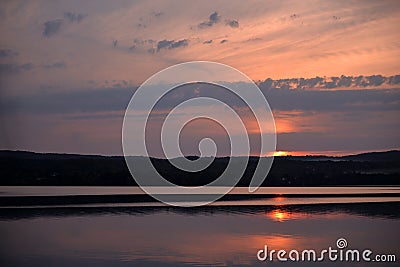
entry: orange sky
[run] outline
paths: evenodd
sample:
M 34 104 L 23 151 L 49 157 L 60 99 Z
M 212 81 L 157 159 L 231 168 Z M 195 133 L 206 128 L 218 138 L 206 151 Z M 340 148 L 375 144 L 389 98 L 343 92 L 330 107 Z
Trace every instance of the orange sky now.
M 101 1 L 95 5 L 71 1 L 54 5 L 44 1 L 21 3 L 13 1 L 0 3 L 3 14 L 0 20 L 0 30 L 3 36 L 0 47 L 15 52 L 19 55 L 2 59 L 4 64 L 32 64 L 33 69 L 18 71 L 18 75 L 2 75 L 2 83 L 7 94 L 13 93 L 29 86 L 29 90 L 56 87 L 67 89 L 86 87 L 109 86 L 116 83 L 138 85 L 159 70 L 176 63 L 194 60 L 205 60 L 221 62 L 237 68 L 254 80 L 263 80 L 268 77 L 277 78 L 380 74 L 388 76 L 399 73 L 400 35 L 397 27 L 400 23 L 400 6 L 398 1 L 353 2 L 339 1 L 251 1 L 244 5 L 241 1 L 183 3 L 178 1 L 134 2 L 128 4 L 116 1 L 113 5 Z M 173 41 L 186 40 L 188 45 L 157 49 L 162 40 Z M 208 27 L 199 27 L 201 23 L 210 21 L 209 16 L 217 11 L 217 20 Z M 66 12 L 72 12 L 76 17 L 83 16 L 79 21 L 66 17 Z M 58 22 L 62 24 L 56 29 L 45 26 L 48 21 L 53 26 Z M 232 27 L 227 24 L 232 21 L 237 21 L 237 27 Z M 64 63 L 60 68 L 54 63 Z

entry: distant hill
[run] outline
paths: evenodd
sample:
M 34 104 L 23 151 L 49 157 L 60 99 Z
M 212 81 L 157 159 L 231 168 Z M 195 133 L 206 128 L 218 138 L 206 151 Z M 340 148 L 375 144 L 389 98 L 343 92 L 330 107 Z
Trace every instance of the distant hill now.
M 2 150 L 0 154 L 0 185 L 72 185 L 81 186 L 88 185 L 92 186 L 135 185 L 127 167 L 123 156 L 110 156 L 88 155 L 45 153 L 38 153 L 23 151 L 12 151 Z M 339 157 L 321 156 L 297 156 L 275 157 L 270 173 L 262 185 L 267 186 L 324 186 L 347 185 L 400 185 L 400 151 L 388 151 L 386 152 L 373 152 Z M 169 181 L 179 185 L 190 186 L 204 185 L 210 183 L 223 173 L 229 161 L 229 158 L 215 158 L 212 164 L 204 170 L 196 173 L 188 173 L 177 169 L 165 159 L 152 159 L 153 164 L 162 175 Z M 240 177 L 239 186 L 248 186 L 258 162 L 258 157 L 251 157 L 244 175 Z M 189 157 L 189 159 L 196 159 L 196 157 Z M 134 157 L 139 160 L 143 157 Z
M 16 158 L 21 159 L 71 159 L 92 158 L 99 158 L 104 156 L 94 155 L 86 155 L 76 154 L 54 153 L 41 153 L 26 151 L 18 151 L 4 150 L 0 150 L 0 157 Z
M 327 160 L 336 161 L 386 161 L 391 162 L 398 161 L 400 157 L 400 150 L 390 150 L 392 151 L 378 152 L 370 152 L 351 155 L 339 156 L 312 155 L 304 156 L 286 156 L 287 159 L 301 160 L 308 161 L 329 161 Z
M 300 156 L 285 156 L 279 158 L 297 160 L 318 161 L 325 160 L 364 161 L 398 161 L 400 157 L 400 150 L 390 150 L 392 151 L 376 152 L 370 152 L 351 155 L 339 156 L 314 155 Z M 123 156 L 113 156 L 91 155 L 74 154 L 58 153 L 42 153 L 27 151 L 0 150 L 0 158 L 3 157 L 25 159 L 74 159 L 105 158 L 118 158 Z M 188 156 L 187 158 L 193 160 L 200 158 L 197 156 Z
M 379 152 L 374 152 L 364 153 L 355 155 L 351 155 L 340 157 L 345 160 L 364 161 L 399 161 L 400 157 L 400 151 L 396 150 L 391 150 L 393 151 Z

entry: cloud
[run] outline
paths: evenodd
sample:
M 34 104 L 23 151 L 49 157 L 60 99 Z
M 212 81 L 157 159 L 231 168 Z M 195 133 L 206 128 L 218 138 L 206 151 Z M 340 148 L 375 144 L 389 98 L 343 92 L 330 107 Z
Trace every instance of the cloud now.
M 227 39 L 224 39 L 219 42 L 222 44 L 228 41 Z
M 210 27 L 219 22 L 220 22 L 221 17 L 216 11 L 209 16 L 209 20 L 199 23 L 198 26 L 200 28 L 205 28 Z
M 360 89 L 338 90 L 313 90 L 265 88 L 261 86 L 262 91 L 273 110 L 278 130 L 278 144 L 282 150 L 315 150 L 364 149 L 374 145 L 371 149 L 381 149 L 381 144 L 394 145 L 398 139 L 399 124 L 397 119 L 400 108 L 400 93 L 398 89 Z M 68 135 L 80 128 L 76 125 L 90 126 L 85 133 L 89 137 L 101 135 L 108 136 L 110 131 L 114 129 L 119 137 L 124 111 L 136 89 L 128 87 L 82 89 L 73 91 L 45 90 L 36 93 L 17 96 L 7 96 L 0 98 L 0 105 L 4 117 L 14 121 L 9 131 L 19 131 L 14 127 L 16 118 L 34 118 L 43 123 L 49 117 L 47 125 L 53 126 L 53 120 L 63 128 L 62 133 Z M 184 87 L 177 87 L 177 94 L 167 94 L 157 103 L 154 121 L 150 121 L 150 127 L 159 125 L 158 118 L 162 118 L 175 106 L 183 101 L 195 97 L 209 97 L 219 99 L 236 110 L 243 111 L 244 103 L 222 89 L 211 87 L 206 84 L 192 84 L 190 88 Z M 23 124 L 23 129 L 19 133 L 32 133 L 40 124 L 35 122 L 31 124 Z M 48 143 L 50 136 L 60 137 L 56 131 L 52 134 L 36 135 L 34 141 L 41 137 L 44 143 Z M 200 132 L 195 127 L 189 132 L 191 139 L 183 139 L 189 142 L 193 142 L 193 137 Z M 74 149 L 80 149 L 73 138 L 70 145 Z M 141 116 L 141 108 L 139 104 L 137 116 Z M 115 123 L 114 127 L 107 123 L 112 121 Z M 391 76 L 395 79 L 400 80 L 400 76 Z M 103 142 L 98 147 L 104 148 Z M 109 120 L 105 125 L 104 120 Z M 203 106 L 197 106 L 201 110 Z
M 385 87 L 389 88 L 395 86 L 400 85 L 400 75 L 396 75 L 387 77 L 381 75 L 361 76 L 347 76 L 343 75 L 339 77 L 325 77 L 303 78 L 297 78 L 285 79 L 273 80 L 269 78 L 264 81 L 259 82 L 259 87 L 260 86 L 266 89 L 284 89 L 288 90 L 295 89 L 343 89 L 377 87 Z
M 56 34 L 60 29 L 63 22 L 63 20 L 61 19 L 54 19 L 56 20 L 51 20 L 44 23 L 43 26 L 44 24 L 43 36 L 47 37 L 48 38 Z
M 321 112 L 328 111 L 343 112 L 364 111 L 375 111 L 400 110 L 400 91 L 396 89 L 360 89 L 338 90 L 311 90 L 274 88 L 264 82 L 259 86 L 273 110 L 290 111 L 310 111 Z M 71 91 L 45 91 L 33 94 L 5 97 L 0 100 L 0 104 L 4 111 L 14 111 L 18 109 L 31 113 L 60 113 L 91 112 L 123 111 L 135 90 L 127 81 L 120 81 L 111 88 L 84 89 Z M 168 110 L 186 100 L 197 97 L 209 97 L 218 99 L 228 104 L 240 108 L 245 106 L 244 102 L 230 94 L 224 89 L 206 84 L 199 83 L 176 89 L 174 93 L 168 94 L 159 101 L 157 108 Z M 17 68 L 8 67 L 5 71 L 12 72 L 28 70 L 34 66 L 25 64 Z M 396 83 L 400 84 L 400 75 L 391 77 L 397 77 Z M 4 73 L 3 63 L 0 69 Z
M 63 19 L 56 19 L 47 21 L 43 24 L 44 26 L 44 31 L 43 29 L 42 35 L 49 38 L 59 32 L 64 21 Z M 68 22 L 73 23 L 79 23 L 88 15 L 84 14 L 69 12 L 64 12 L 64 17 Z
M 0 64 L 0 74 L 18 74 L 22 72 L 33 70 L 35 68 L 40 68 L 49 70 L 52 69 L 62 69 L 67 67 L 66 63 L 61 61 L 60 62 L 56 62 L 48 64 L 36 65 L 35 67 L 35 65 L 31 63 L 17 64 L 12 63 Z
M 116 47 L 118 44 L 118 40 L 113 40 L 112 43 L 113 47 Z
M 228 20 L 225 20 L 226 25 L 227 25 L 233 28 L 238 28 L 239 26 L 239 22 L 236 20 L 232 20 L 226 19 Z
M 0 64 L 0 74 L 17 74 L 24 71 L 28 71 L 33 69 L 34 67 L 32 63 L 26 63 L 24 64 Z
M 216 23 L 220 21 L 220 17 L 217 12 L 213 12 L 215 13 L 212 13 L 209 17 L 210 22 Z
M 14 57 L 18 55 L 19 55 L 19 53 L 10 49 L 0 49 L 0 58 L 9 58 Z
M 203 44 L 210 44 L 214 41 L 212 40 L 206 40 L 208 41 L 204 41 Z
M 158 42 L 157 45 L 157 52 L 161 50 L 162 49 L 173 49 L 181 47 L 184 47 L 188 45 L 189 41 L 187 39 L 183 39 L 178 41 L 172 40 L 163 40 Z
M 221 21 L 221 16 L 217 13 L 219 12 L 215 12 L 210 15 L 208 20 L 200 23 L 198 25 L 199 28 L 206 28 L 211 27 Z M 239 27 L 239 23 L 238 20 L 228 19 L 225 20 L 225 25 L 229 26 L 233 28 L 237 28 Z
M 144 46 L 142 45 L 152 44 L 156 43 L 156 41 L 152 39 L 148 39 L 142 40 L 137 38 L 136 37 L 133 41 L 134 44 L 138 46 Z
M 45 91 L 38 93 L 21 96 L 11 96 L 0 99 L 0 106 L 2 107 L 2 111 L 16 111 L 40 114 L 67 114 L 79 112 L 119 111 L 125 109 L 133 93 L 133 90 L 126 88 L 118 87 L 116 88 L 107 88 L 92 90 L 89 89 L 85 90 L 63 91 Z
M 69 22 L 74 23 L 72 22 L 80 23 L 87 15 L 88 14 L 84 14 L 69 12 L 65 12 L 64 14 L 64 18 L 66 18 Z
M 152 15 L 157 18 L 161 17 L 161 16 L 165 14 L 162 12 L 152 12 Z
M 61 69 L 66 68 L 66 64 L 63 62 L 54 62 L 56 63 L 48 64 L 43 65 L 43 68 L 48 69 Z

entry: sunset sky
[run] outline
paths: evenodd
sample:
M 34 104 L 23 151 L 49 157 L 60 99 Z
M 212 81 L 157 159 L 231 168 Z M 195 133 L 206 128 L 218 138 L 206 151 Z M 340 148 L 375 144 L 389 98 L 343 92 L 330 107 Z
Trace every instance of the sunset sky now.
M 277 149 L 292 154 L 341 154 L 399 149 L 400 123 L 400 1 L 117 1 L 0 1 L 0 8 L 0 149 L 111 155 L 121 155 L 121 129 L 124 112 L 135 89 L 153 74 L 171 65 L 188 61 L 200 60 L 220 62 L 238 69 L 257 83 L 267 99 L 273 111 L 277 128 Z M 188 135 L 195 135 L 207 128 L 194 127 Z

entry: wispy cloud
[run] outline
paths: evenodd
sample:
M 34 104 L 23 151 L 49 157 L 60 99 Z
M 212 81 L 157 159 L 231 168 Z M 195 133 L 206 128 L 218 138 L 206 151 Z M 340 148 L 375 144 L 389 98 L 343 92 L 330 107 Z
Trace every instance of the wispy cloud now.
M 66 18 L 69 22 L 74 23 L 72 22 L 79 23 L 86 17 L 87 17 L 87 14 L 83 14 L 71 12 L 65 12 L 64 14 L 64 18 Z
M 11 58 L 19 55 L 19 53 L 13 50 L 9 49 L 0 49 L 0 58 Z

